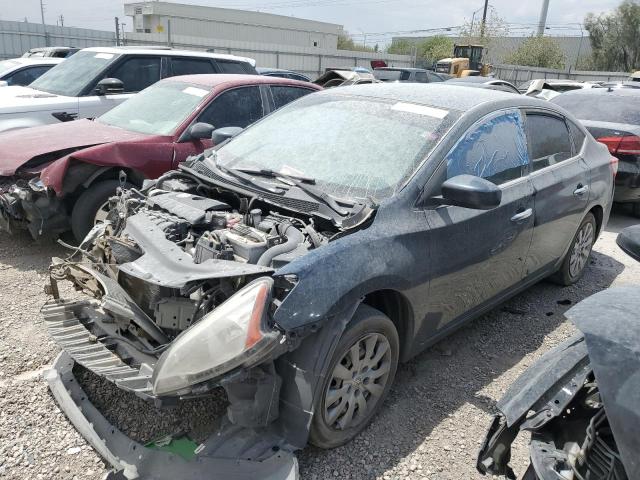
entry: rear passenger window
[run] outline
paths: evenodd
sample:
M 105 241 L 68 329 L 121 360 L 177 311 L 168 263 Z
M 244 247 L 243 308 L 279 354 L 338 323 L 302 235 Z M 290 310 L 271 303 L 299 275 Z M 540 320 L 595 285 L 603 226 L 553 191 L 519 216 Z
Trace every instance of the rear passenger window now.
M 500 112 L 489 115 L 474 126 L 462 137 L 447 156 L 447 179 L 458 175 L 467 174 L 484 178 L 498 185 L 519 178 L 527 174 L 528 162 L 528 156 L 525 132 L 523 126 L 522 116 L 519 110 L 512 110 L 505 112 Z
M 212 124 L 216 129 L 219 128 L 233 126 L 244 128 L 258 120 L 264 115 L 259 87 L 242 87 L 224 92 L 217 97 L 203 112 L 200 116 L 197 121 Z
M 312 92 L 312 90 L 305 88 L 292 87 L 284 86 L 271 86 L 271 89 L 276 110 L 287 104 Z
M 210 60 L 206 59 L 183 58 L 177 57 L 173 57 L 171 60 L 171 76 L 198 74 L 206 74 L 215 73 L 215 70 Z
M 134 57 L 126 60 L 107 75 L 112 78 L 116 78 L 120 80 L 124 83 L 124 93 L 135 93 L 142 90 L 156 82 L 160 79 L 160 57 Z
M 553 116 L 541 114 L 527 114 L 526 120 L 526 127 L 529 144 L 532 167 L 532 171 L 537 171 L 542 169 L 559 163 L 573 157 L 571 140 L 567 126 L 563 119 Z
M 248 73 L 248 71 L 243 63 L 239 62 L 228 61 L 220 60 L 216 60 L 221 73 L 234 74 L 244 74 Z
M 419 71 L 415 73 L 415 78 L 416 82 L 421 83 L 428 83 L 428 80 L 426 72 L 421 72 Z
M 580 152 L 584 143 L 586 136 L 580 128 L 571 121 L 567 120 L 569 127 L 573 140 L 576 156 Z

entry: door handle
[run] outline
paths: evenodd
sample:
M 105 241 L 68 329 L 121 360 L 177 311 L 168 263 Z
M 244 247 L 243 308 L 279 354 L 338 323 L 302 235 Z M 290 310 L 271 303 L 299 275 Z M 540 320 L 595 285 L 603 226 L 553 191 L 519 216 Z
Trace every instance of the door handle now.
M 588 186 L 583 186 L 582 184 L 578 184 L 576 191 L 575 189 L 573 193 L 575 196 L 581 196 L 588 192 L 589 188 Z
M 532 208 L 528 208 L 528 209 L 518 213 L 511 217 L 511 221 L 514 222 L 520 222 L 527 219 L 531 216 L 533 212 Z

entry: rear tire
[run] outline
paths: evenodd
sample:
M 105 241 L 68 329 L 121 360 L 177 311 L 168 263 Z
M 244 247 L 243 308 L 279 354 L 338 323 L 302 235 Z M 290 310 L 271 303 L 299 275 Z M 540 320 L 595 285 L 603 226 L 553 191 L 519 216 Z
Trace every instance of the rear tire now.
M 568 286 L 577 282 L 582 276 L 591 254 L 592 247 L 595 242 L 597 225 L 593 213 L 588 213 L 583 220 L 578 229 L 574 237 L 568 252 L 560 268 L 550 279 L 554 282 L 564 286 Z
M 135 186 L 127 182 L 123 184 L 118 180 L 108 180 L 93 184 L 78 197 L 73 208 L 71 216 L 71 223 L 72 231 L 77 241 L 80 243 L 95 224 L 101 222 L 97 220 L 97 215 L 99 211 L 103 210 L 110 197 L 114 196 L 118 187 L 131 188 Z
M 330 361 L 328 369 L 320 388 L 310 431 L 310 442 L 318 447 L 326 449 L 334 448 L 349 442 L 367 426 L 382 406 L 395 377 L 399 356 L 399 340 L 397 331 L 392 321 L 380 311 L 366 305 L 361 305 L 356 311 L 343 334 Z

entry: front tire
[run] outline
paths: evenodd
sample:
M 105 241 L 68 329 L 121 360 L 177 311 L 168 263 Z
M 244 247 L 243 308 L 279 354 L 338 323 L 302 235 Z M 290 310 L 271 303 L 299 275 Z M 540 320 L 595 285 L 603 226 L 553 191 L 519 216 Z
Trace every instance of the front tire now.
M 399 340 L 397 331 L 392 321 L 380 311 L 366 305 L 360 305 L 342 336 L 330 361 L 328 371 L 322 383 L 310 432 L 310 442 L 318 447 L 327 449 L 337 447 L 350 441 L 366 427 L 382 406 L 395 377 L 399 356 Z
M 564 286 L 568 286 L 577 282 L 582 276 L 591 254 L 592 248 L 595 242 L 597 226 L 595 218 L 592 213 L 588 213 L 583 220 L 578 229 L 574 237 L 568 252 L 559 270 L 550 278 L 554 282 Z
M 134 186 L 126 181 L 123 185 L 119 180 L 108 180 L 93 184 L 78 197 L 73 208 L 71 216 L 71 223 L 72 231 L 77 241 L 81 242 L 92 228 L 97 224 L 103 222 L 108 212 L 108 202 L 109 198 L 115 195 L 118 187 L 133 188 Z

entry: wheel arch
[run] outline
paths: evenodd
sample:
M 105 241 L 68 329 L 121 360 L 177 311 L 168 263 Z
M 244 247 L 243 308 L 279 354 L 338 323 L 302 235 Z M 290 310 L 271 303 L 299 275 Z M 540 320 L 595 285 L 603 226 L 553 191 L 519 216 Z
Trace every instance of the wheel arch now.
M 589 213 L 591 213 L 594 215 L 596 222 L 596 239 L 598 238 L 602 230 L 603 223 L 604 219 L 604 211 L 603 207 L 599 205 L 595 205 L 590 209 Z
M 401 292 L 391 289 L 383 289 L 373 291 L 365 295 L 362 303 L 380 311 L 390 318 L 396 327 L 400 342 L 400 360 L 404 361 L 408 360 L 411 350 L 412 337 L 414 329 L 414 317 L 413 310 L 409 301 Z

